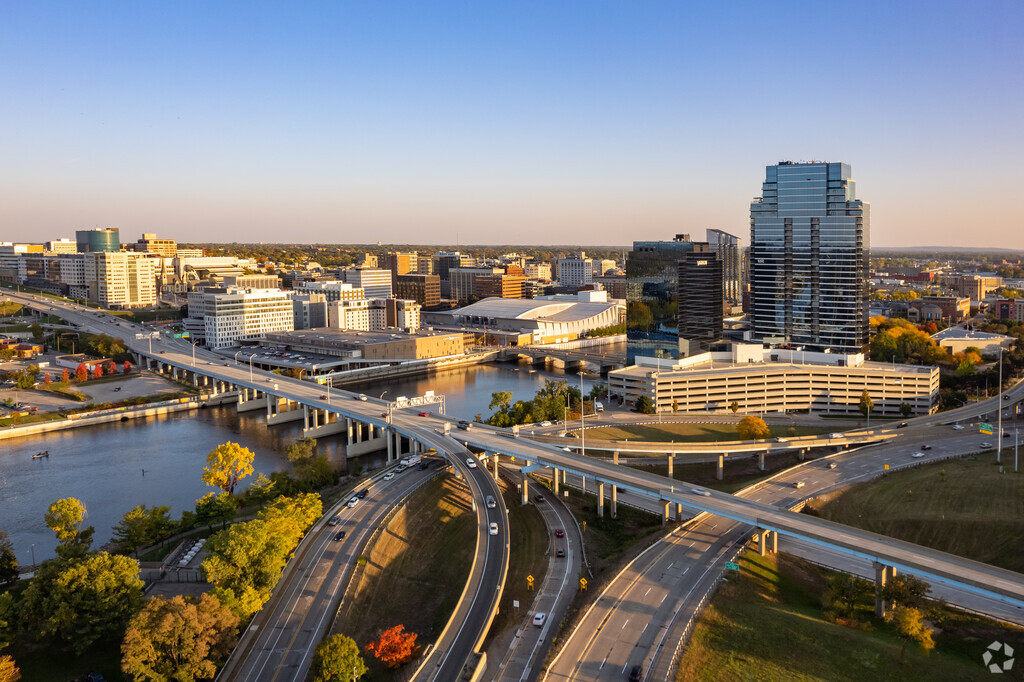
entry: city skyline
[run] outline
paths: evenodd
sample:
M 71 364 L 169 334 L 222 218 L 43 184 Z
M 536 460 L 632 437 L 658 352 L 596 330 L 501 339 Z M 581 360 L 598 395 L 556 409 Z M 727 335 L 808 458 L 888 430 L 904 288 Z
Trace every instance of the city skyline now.
M 1013 32 L 1024 11 L 1015 3 L 986 2 L 975 6 L 940 2 L 927 11 L 878 3 L 861 4 L 856 18 L 845 7 L 736 5 L 725 7 L 582 5 L 493 7 L 457 3 L 371 7 L 323 3 L 288 9 L 235 4 L 175 7 L 18 5 L 6 9 L 0 55 L 9 66 L 0 77 L 12 105 L 0 112 L 4 129 L 0 240 L 29 241 L 66 236 L 88 227 L 118 227 L 125 236 L 153 232 L 186 242 L 485 243 L 616 245 L 714 228 L 748 239 L 749 205 L 767 164 L 814 159 L 849 163 L 873 208 L 873 247 L 984 245 L 1024 249 L 1010 201 L 1022 175 L 1014 162 L 1024 144 L 1014 116 L 1023 103 L 1021 50 Z

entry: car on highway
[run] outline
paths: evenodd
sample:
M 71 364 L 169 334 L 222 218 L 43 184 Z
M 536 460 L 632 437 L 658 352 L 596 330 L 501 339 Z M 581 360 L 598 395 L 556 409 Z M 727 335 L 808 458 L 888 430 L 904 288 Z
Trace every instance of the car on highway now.
M 400 465 L 393 470 L 395 474 L 399 474 L 402 473 L 407 470 L 407 467 L 403 465 Z
M 496 507 L 496 502 L 493 496 L 489 495 L 486 498 L 486 507 L 492 509 Z
M 498 526 L 496 522 L 491 522 L 489 525 L 489 535 L 495 536 L 498 535 Z
M 329 520 L 328 525 L 333 526 L 334 526 L 338 525 L 341 521 L 341 520 L 340 516 L 335 515 Z
M 357 498 L 361 500 L 367 497 L 369 492 L 369 488 L 365 488 L 361 490 L 356 494 Z
M 420 412 L 419 411 L 418 416 L 423 417 L 428 417 L 431 415 L 427 412 Z
M 916 452 L 911 455 L 912 458 L 921 458 L 925 456 L 925 453 L 921 452 Z
M 468 421 L 462 420 L 464 421 L 459 421 L 457 424 L 457 428 L 463 430 L 470 430 L 471 426 L 471 425 Z
M 563 538 L 565 535 L 564 530 L 560 528 L 555 528 L 554 533 L 555 537 L 559 538 Z
M 359 500 L 360 499 L 356 496 L 352 496 L 354 497 L 350 498 L 346 505 L 349 508 L 355 507 Z
M 545 624 L 546 620 L 546 614 L 542 612 L 539 612 L 534 615 L 532 622 L 536 627 L 541 627 Z
M 556 551 L 556 556 L 557 558 L 561 558 L 565 557 L 566 554 L 564 549 L 559 547 Z
M 837 467 L 837 463 L 835 462 L 830 462 L 827 464 L 827 468 L 831 469 L 835 469 Z
M 805 482 L 803 481 L 797 481 L 793 483 L 793 487 L 799 489 L 805 487 Z
M 329 397 L 325 394 L 321 394 L 319 397 L 320 400 L 327 400 L 328 398 Z
M 985 448 L 986 449 L 994 447 L 991 443 L 987 442 L 981 442 L 980 445 L 981 448 Z
M 962 425 L 958 424 L 953 426 L 953 430 L 963 430 L 966 428 Z
M 927 451 L 932 449 L 932 446 L 927 444 L 924 444 L 920 446 L 922 451 Z
M 540 426 L 545 427 L 551 426 L 553 424 L 549 421 L 545 420 L 540 423 Z
M 334 541 L 339 541 L 343 540 L 346 536 L 346 531 L 342 530 L 336 533 L 334 537 Z
M 383 480 L 385 481 L 389 481 L 395 478 L 395 473 L 393 472 L 388 472 L 383 476 Z
M 540 504 L 545 502 L 545 498 L 542 494 L 538 494 L 534 496 L 534 500 L 536 504 Z
M 359 395 L 353 397 L 353 399 L 361 401 L 367 401 L 368 397 L 364 394 L 357 394 Z
M 708 496 L 710 496 L 710 492 L 702 488 L 693 488 L 692 491 L 695 494 L 707 497 Z
M 477 468 L 477 466 L 476 462 L 473 458 L 469 457 L 471 458 L 466 458 L 466 463 L 469 468 L 473 469 Z
M 901 422 L 895 427 L 898 429 L 907 427 L 909 424 L 906 422 Z
M 628 682 L 641 682 L 642 676 L 642 671 L 640 665 L 635 665 L 631 670 L 628 678 Z
M 1003 395 L 1002 399 L 1005 400 L 1009 400 L 1010 398 L 1010 396 L 1008 395 Z

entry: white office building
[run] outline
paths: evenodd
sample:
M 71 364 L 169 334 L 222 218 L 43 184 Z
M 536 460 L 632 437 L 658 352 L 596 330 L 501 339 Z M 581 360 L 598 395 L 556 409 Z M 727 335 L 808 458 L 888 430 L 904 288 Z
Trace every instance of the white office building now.
M 277 289 L 265 289 L 211 288 L 204 291 L 189 293 L 189 320 L 186 329 L 198 331 L 196 322 L 202 320 L 202 339 L 208 348 L 223 348 L 236 345 L 240 342 L 261 339 L 269 332 L 294 330 L 294 315 L 292 301 L 288 293 Z
M 156 274 L 157 270 L 157 260 L 143 253 L 94 251 L 83 254 L 85 284 L 88 288 L 90 301 L 97 303 L 105 308 L 132 308 L 152 306 L 157 304 Z
M 362 289 L 366 298 L 389 298 L 392 294 L 392 274 L 390 270 L 374 268 L 357 268 L 342 269 L 343 280 L 354 287 Z
M 594 267 L 593 260 L 587 257 L 584 251 L 567 258 L 558 259 L 558 281 L 562 286 L 575 287 L 582 287 L 592 284 Z

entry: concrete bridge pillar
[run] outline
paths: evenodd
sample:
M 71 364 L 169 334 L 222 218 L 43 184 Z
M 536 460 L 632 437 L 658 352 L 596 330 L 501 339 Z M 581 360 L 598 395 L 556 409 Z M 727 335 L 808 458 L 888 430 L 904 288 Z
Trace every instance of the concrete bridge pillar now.
M 717 467 L 716 476 L 717 480 L 723 480 L 724 472 L 724 454 L 719 454 L 717 462 Z
M 598 482 L 597 487 L 597 513 L 599 518 L 604 518 L 604 482 Z
M 799 461 L 804 461 L 805 458 L 806 448 L 801 448 L 798 453 L 798 457 Z
M 348 445 L 353 445 L 353 423 L 351 418 L 345 417 L 346 424 L 347 440 Z
M 668 478 L 674 478 L 674 463 L 675 453 L 669 453 L 667 460 L 668 466 Z
M 676 503 L 676 521 L 682 521 L 683 507 L 681 503 Z
M 559 482 L 560 472 L 558 468 L 553 468 L 552 470 L 553 490 L 556 495 L 559 494 L 560 490 Z
M 493 455 L 493 475 L 495 480 L 498 480 L 499 476 L 499 465 L 500 455 L 496 451 Z
M 876 562 L 874 563 L 875 573 L 875 615 L 879 617 L 884 617 L 887 610 L 887 604 L 882 597 L 882 591 L 886 584 L 896 576 L 896 568 Z
M 670 515 L 670 501 L 663 501 L 663 505 L 662 524 L 664 527 L 668 523 Z
M 614 450 L 613 455 L 613 463 L 616 465 L 620 464 L 619 463 L 619 452 Z
M 581 475 L 581 488 L 583 493 L 585 494 L 587 490 L 586 481 L 586 477 L 585 475 Z
M 778 541 L 778 537 L 776 532 L 765 529 L 760 530 L 759 549 L 760 556 L 764 556 L 768 553 L 777 553 Z
M 529 499 L 528 484 L 529 478 L 526 473 L 521 473 L 521 483 L 522 495 L 521 502 L 524 506 L 528 503 Z
M 765 468 L 765 459 L 766 453 L 763 451 L 758 454 L 759 460 L 759 470 L 764 472 Z
M 611 485 L 610 510 L 610 517 L 613 519 L 617 518 L 617 485 Z
M 387 429 L 385 437 L 387 442 L 387 462 L 390 463 L 394 460 L 394 434 L 391 429 Z

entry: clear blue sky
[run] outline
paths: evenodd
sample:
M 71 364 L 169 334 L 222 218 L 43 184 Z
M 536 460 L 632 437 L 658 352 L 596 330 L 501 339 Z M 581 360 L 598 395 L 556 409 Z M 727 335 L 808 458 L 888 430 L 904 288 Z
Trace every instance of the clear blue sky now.
M 1024 93 L 1024 2 L 1005 2 L 491 2 L 6 2 L 0 10 L 0 239 L 25 241 L 72 235 L 75 228 L 118 226 L 127 241 L 146 231 L 184 241 L 240 241 L 621 244 L 717 227 L 749 238 L 749 200 L 759 193 L 765 165 L 785 159 L 843 161 L 852 164 L 860 198 L 871 202 L 873 245 L 979 245 L 1024 248 L 1021 208 Z

